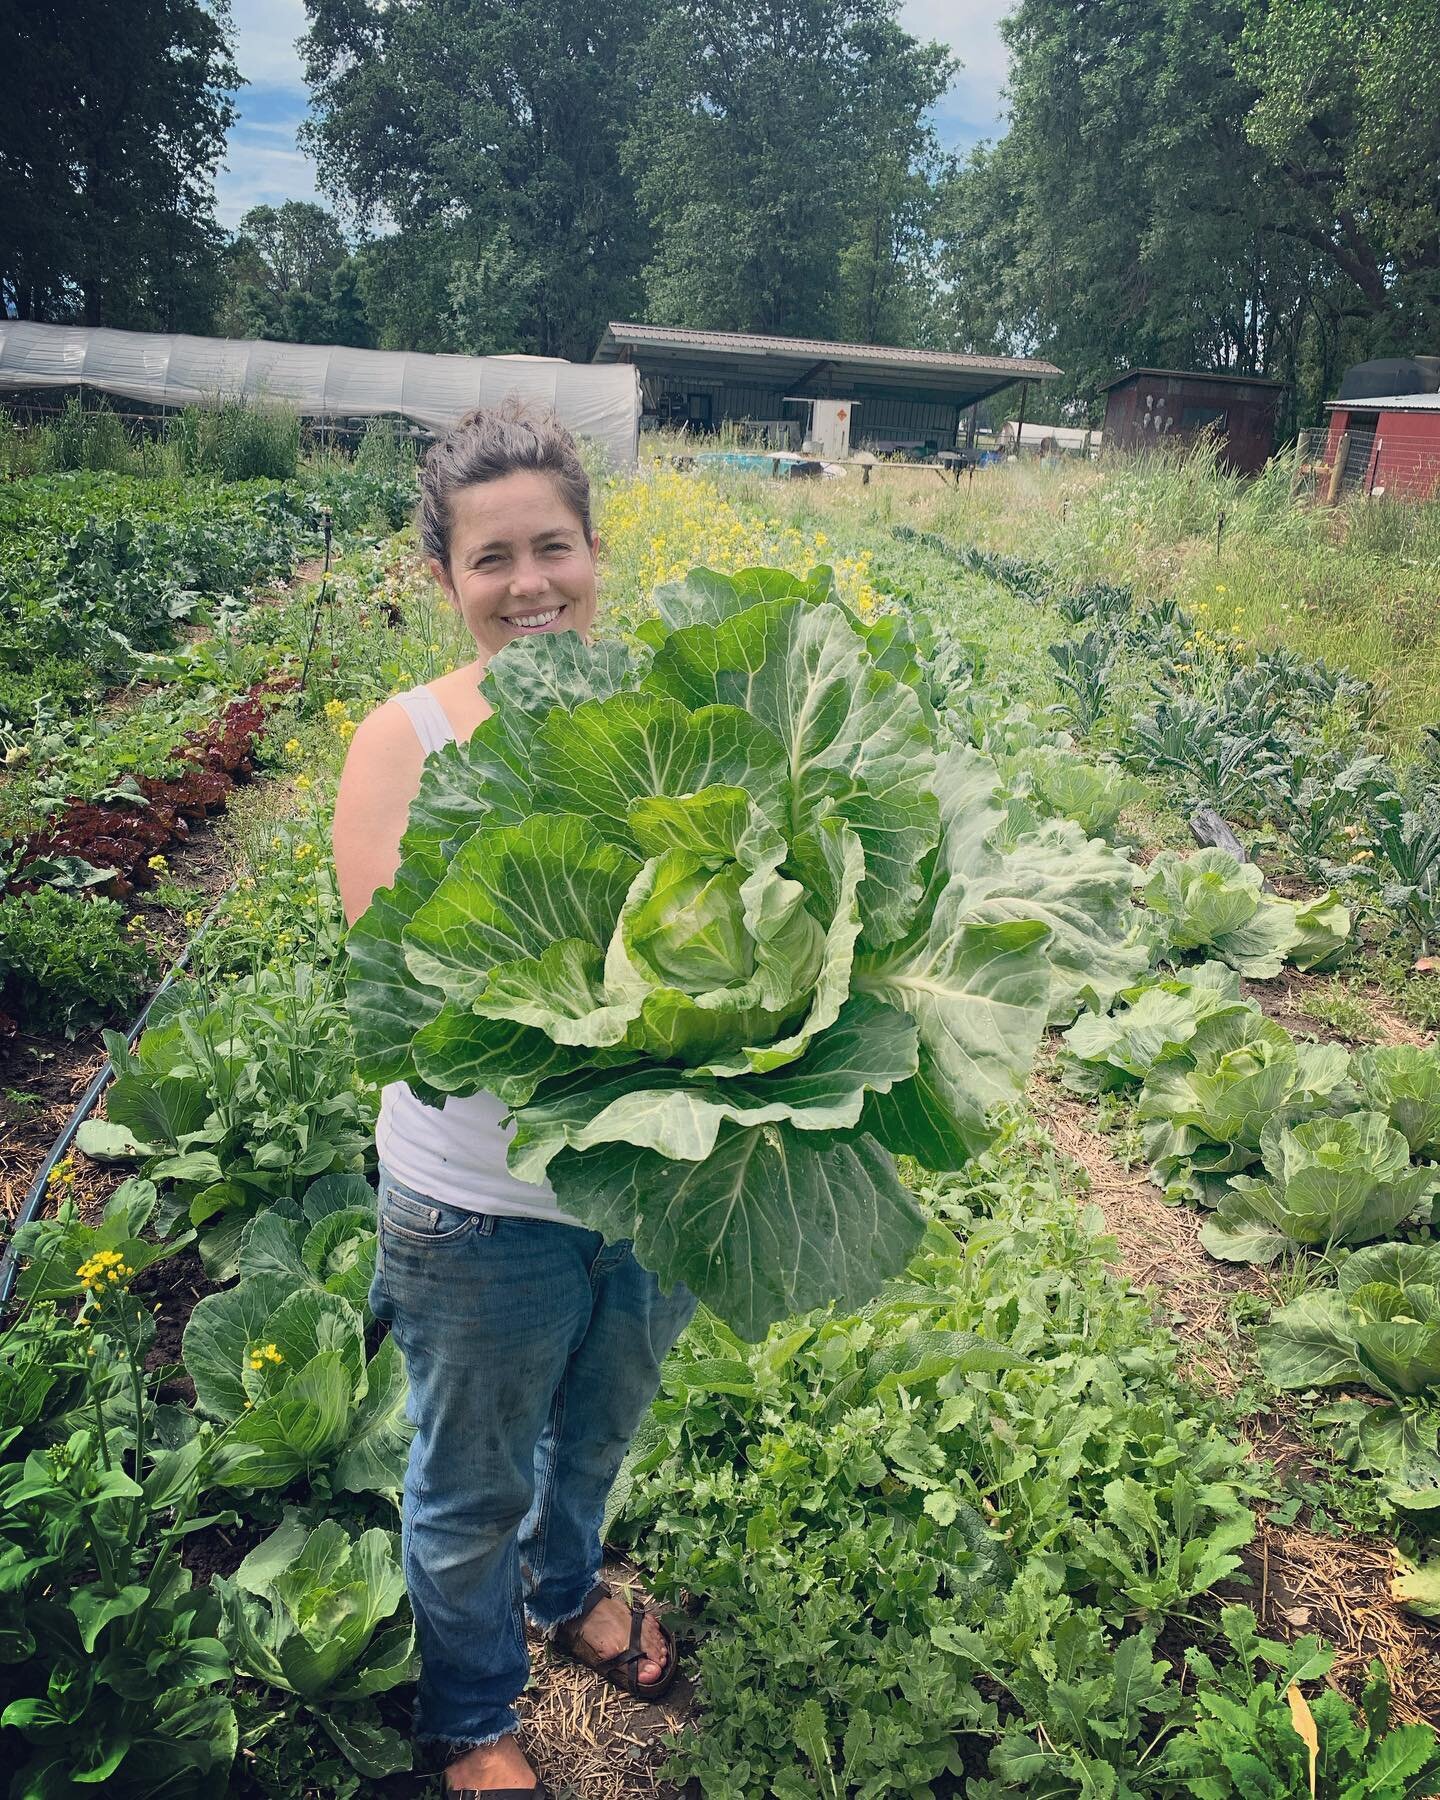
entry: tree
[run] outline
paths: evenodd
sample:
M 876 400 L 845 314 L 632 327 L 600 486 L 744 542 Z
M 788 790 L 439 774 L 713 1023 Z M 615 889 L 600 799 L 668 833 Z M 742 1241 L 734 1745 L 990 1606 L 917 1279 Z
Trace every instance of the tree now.
M 265 204 L 248 210 L 227 252 L 229 286 L 215 325 L 223 335 L 300 342 L 369 345 L 373 340 L 347 242 L 335 216 L 312 202 L 288 201 L 276 209 Z
M 619 158 L 637 97 L 632 62 L 650 22 L 649 0 L 428 0 L 403 8 L 372 0 L 306 0 L 310 26 L 304 52 L 315 110 L 307 134 L 329 192 L 346 199 L 361 222 L 387 221 L 400 229 L 365 254 L 361 281 L 370 294 L 382 267 L 425 301 L 413 315 L 389 305 L 376 318 L 382 342 L 417 348 L 457 348 L 466 340 L 507 349 L 588 358 L 609 319 L 636 311 L 649 236 Z M 475 313 L 489 298 L 500 303 L 488 324 Z
M 160 329 L 205 329 L 217 294 L 221 240 L 214 218 L 213 179 L 234 114 L 231 94 L 241 83 L 231 55 L 228 0 L 55 0 L 46 5 L 0 2 L 0 303 L 21 317 Z
M 833 335 L 846 328 L 870 335 L 903 332 L 908 317 L 903 300 L 924 207 L 923 161 L 933 142 L 922 115 L 944 90 L 955 65 L 940 45 L 921 45 L 897 27 L 893 0 L 682 0 L 658 20 L 649 45 L 649 100 L 629 144 L 628 161 L 657 240 L 646 274 L 649 316 L 669 324 Z

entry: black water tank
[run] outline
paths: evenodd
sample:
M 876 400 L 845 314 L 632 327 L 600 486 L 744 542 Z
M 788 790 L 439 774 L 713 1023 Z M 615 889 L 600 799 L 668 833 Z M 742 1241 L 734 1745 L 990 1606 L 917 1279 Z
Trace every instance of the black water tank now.
M 1338 397 L 1342 402 L 1440 392 L 1440 356 L 1415 356 L 1409 357 L 1375 359 L 1350 367 L 1343 378 Z

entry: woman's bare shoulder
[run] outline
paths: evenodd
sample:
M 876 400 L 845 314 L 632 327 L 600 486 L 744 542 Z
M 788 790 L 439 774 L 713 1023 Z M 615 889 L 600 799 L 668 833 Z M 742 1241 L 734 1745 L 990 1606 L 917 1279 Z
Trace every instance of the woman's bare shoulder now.
M 427 690 L 438 699 L 459 739 L 465 742 L 480 723 L 490 715 L 492 709 L 478 689 L 483 671 L 477 663 L 470 663 L 426 684 Z

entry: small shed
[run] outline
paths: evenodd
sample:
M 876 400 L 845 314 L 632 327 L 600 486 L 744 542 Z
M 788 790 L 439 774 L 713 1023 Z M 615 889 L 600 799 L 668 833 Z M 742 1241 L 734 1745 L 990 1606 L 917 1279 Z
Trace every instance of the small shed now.
M 1193 372 L 1140 368 L 1116 376 L 1108 385 L 1103 437 L 1108 450 L 1139 451 L 1166 443 L 1195 444 L 1208 431 L 1218 439 L 1222 464 L 1231 469 L 1258 475 L 1272 453 L 1276 413 L 1284 383 L 1267 378 L 1223 372 Z
M 806 438 L 825 445 L 824 455 L 840 458 L 858 449 L 931 455 L 965 442 L 973 446 L 977 404 L 1013 384 L 1050 381 L 1062 373 L 1051 363 L 1037 359 L 957 353 L 611 321 L 594 356 L 595 363 L 632 363 L 639 373 L 646 424 L 673 425 L 704 433 L 733 421 L 776 447 L 798 448 Z
M 1337 486 L 1340 491 L 1357 488 L 1368 495 L 1413 499 L 1440 497 L 1440 391 L 1335 400 L 1327 404 L 1330 416 L 1325 460 L 1332 470 L 1344 444 L 1344 472 Z

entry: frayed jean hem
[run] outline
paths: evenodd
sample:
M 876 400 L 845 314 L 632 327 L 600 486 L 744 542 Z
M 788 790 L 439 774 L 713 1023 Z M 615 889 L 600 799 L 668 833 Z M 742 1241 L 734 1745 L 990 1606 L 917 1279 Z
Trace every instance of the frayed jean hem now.
M 507 1736 L 515 1734 L 518 1729 L 518 1716 L 512 1710 L 508 1715 L 511 1722 L 490 1733 L 467 1733 L 457 1737 L 429 1734 L 414 1736 L 412 1740 L 418 1755 L 417 1760 L 425 1770 L 440 1772 L 474 1749 L 490 1746 Z
M 571 1609 L 549 1619 L 540 1616 L 527 1604 L 525 1610 L 525 1615 L 530 1624 L 540 1631 L 548 1641 L 560 1626 L 578 1617 L 594 1589 L 599 1585 L 601 1578 L 598 1570 L 586 1586 L 580 1599 Z

